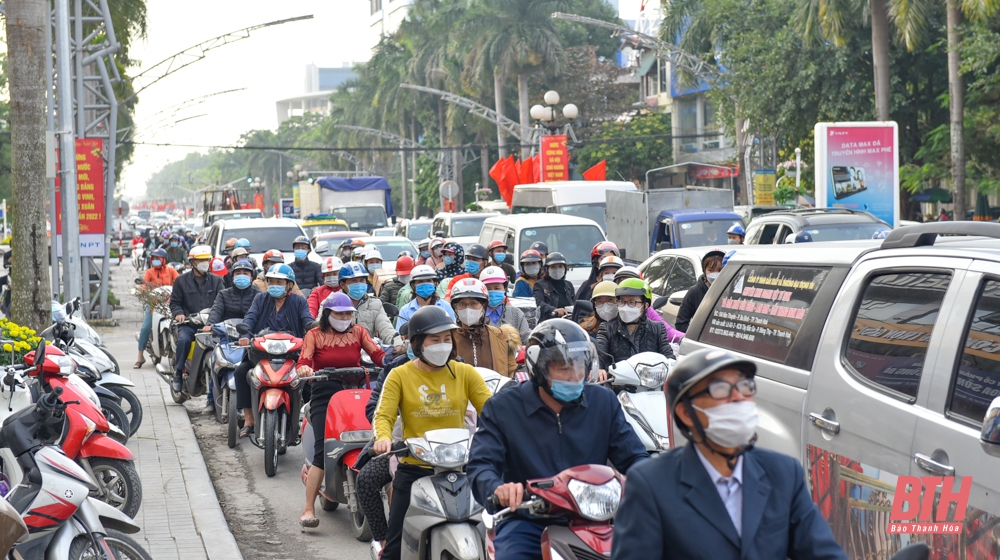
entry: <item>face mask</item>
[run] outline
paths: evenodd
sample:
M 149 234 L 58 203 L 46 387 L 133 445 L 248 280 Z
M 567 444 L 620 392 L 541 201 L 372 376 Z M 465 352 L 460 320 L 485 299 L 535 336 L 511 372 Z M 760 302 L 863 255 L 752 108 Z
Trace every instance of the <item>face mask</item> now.
M 421 251 L 420 254 L 421 257 L 425 258 L 425 259 L 430 257 L 430 252 L 428 251 Z
M 644 311 L 641 307 L 618 306 L 618 315 L 624 323 L 628 324 L 636 322 L 640 317 Z
M 479 323 L 483 315 L 483 310 L 468 308 L 466 309 L 458 310 L 457 313 L 459 319 L 463 324 L 471 326 Z
M 380 263 L 372 263 L 367 266 L 368 271 L 373 271 L 377 270 L 382 269 L 382 264 Z
M 493 255 L 494 261 L 499 264 L 504 262 L 506 258 L 506 254 L 501 252 Z
M 610 321 L 615 317 L 619 315 L 619 313 L 617 305 L 609 302 L 601 305 L 597 307 L 595 311 L 600 318 L 605 321 Z
M 278 299 L 286 295 L 286 287 L 282 286 L 273 285 L 268 287 L 268 294 L 273 298 Z
M 346 332 L 351 326 L 352 322 L 351 320 L 338 320 L 331 315 L 327 318 L 332 328 L 336 331 L 342 333 Z
M 239 289 L 245 289 L 249 287 L 252 282 L 250 277 L 242 274 L 233 278 L 233 284 Z
M 529 276 L 537 276 L 540 271 L 540 265 L 534 264 L 525 265 L 523 269 L 525 274 Z
M 614 274 L 605 274 L 601 277 L 603 281 L 608 281 L 613 282 L 614 280 Z
M 335 276 L 324 277 L 324 285 L 331 288 L 337 287 L 336 286 L 338 282 L 338 278 L 339 277 Z
M 430 297 L 434 294 L 436 289 L 434 285 L 425 283 L 417 286 L 415 290 L 417 295 L 422 298 L 426 299 Z
M 203 274 L 207 273 L 209 269 L 209 263 L 207 262 L 201 262 L 197 264 L 196 263 L 196 267 L 197 271 Z
M 489 307 L 497 307 L 502 304 L 506 297 L 506 293 L 502 291 L 489 291 Z
M 442 253 L 443 252 L 439 249 L 434 249 L 433 252 L 435 257 L 440 258 Z
M 444 261 L 446 265 L 450 265 L 454 263 L 454 257 L 449 256 L 445 256 L 444 259 Z
M 308 251 L 304 250 L 296 250 L 295 249 L 294 254 L 296 260 L 305 260 L 308 254 Z
M 417 359 L 416 355 L 414 353 L 412 348 L 408 346 L 406 353 L 407 357 L 412 361 Z
M 712 273 L 707 273 L 706 276 L 709 283 L 710 284 L 714 282 L 718 277 L 720 273 L 718 272 L 714 272 Z
M 364 283 L 357 283 L 349 286 L 348 289 L 348 294 L 350 298 L 356 301 L 361 299 L 367 292 L 367 285 Z
M 171 242 L 170 245 L 170 247 L 175 248 L 179 246 L 180 245 L 176 242 Z
M 758 422 L 758 416 L 755 401 L 746 401 L 732 402 L 705 409 L 694 406 L 696 410 L 703 412 L 708 417 L 708 425 L 705 429 L 706 436 L 713 442 L 723 447 L 730 448 L 739 447 L 748 443 L 755 432 Z
M 740 243 L 741 242 L 737 239 L 734 239 L 730 238 L 729 240 L 728 238 L 728 244 L 731 245 L 739 245 Z
M 153 260 L 152 262 L 152 266 L 154 267 L 158 267 L 163 265 L 164 264 L 162 260 Z
M 422 357 L 425 362 L 432 366 L 440 368 L 446 364 L 452 352 L 452 343 L 441 343 L 427 346 L 423 348 Z
M 584 383 L 582 380 L 578 382 L 569 382 L 557 380 L 551 380 L 551 389 L 553 397 L 558 401 L 565 403 L 570 403 L 575 401 L 581 397 L 584 387 Z
M 410 275 L 403 275 L 401 276 L 397 276 L 397 279 L 404 285 L 409 283 L 410 281 Z
M 549 268 L 549 276 L 556 280 L 561 280 L 565 275 L 566 271 L 562 268 Z
M 346 262 L 351 260 L 352 258 L 352 253 L 349 251 L 347 251 L 343 253 L 343 261 Z
M 466 260 L 464 264 L 465 269 L 469 274 L 474 275 L 479 272 L 479 263 L 467 260 Z

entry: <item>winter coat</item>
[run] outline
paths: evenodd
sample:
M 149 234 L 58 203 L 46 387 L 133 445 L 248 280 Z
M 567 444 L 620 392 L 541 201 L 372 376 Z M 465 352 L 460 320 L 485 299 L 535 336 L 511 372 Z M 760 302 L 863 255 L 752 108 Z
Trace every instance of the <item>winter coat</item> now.
M 256 296 L 250 308 L 244 318 L 244 322 L 249 328 L 251 333 L 256 334 L 269 327 L 273 331 L 281 331 L 288 332 L 301 339 L 311 327 L 313 320 L 308 311 L 308 306 L 304 298 L 291 294 L 287 296 L 282 306 L 284 321 L 279 325 L 271 325 L 267 324 L 276 316 L 276 308 L 275 299 L 266 293 L 261 293 Z
M 332 288 L 322 284 L 311 291 L 307 301 L 310 312 L 314 318 L 318 318 L 321 304 L 329 295 L 340 290 L 339 286 Z
M 455 251 L 455 257 L 453 263 L 449 265 L 443 265 L 444 260 L 442 256 L 442 263 L 438 271 L 438 277 L 439 281 L 454 277 L 466 273 L 464 266 L 464 250 L 461 245 L 454 243 L 448 243 L 444 246 L 451 248 Z
M 456 348 L 459 355 L 467 364 L 474 366 L 483 366 L 482 362 L 477 365 L 471 348 L 474 342 L 481 353 L 482 345 L 480 339 L 484 334 L 488 337 L 492 369 L 502 375 L 508 377 L 512 377 L 517 368 L 516 357 L 517 342 L 519 337 L 514 329 L 510 327 L 499 328 L 487 325 L 482 325 L 474 329 L 460 328 L 454 335 L 456 339 Z M 463 352 L 465 348 L 471 349 Z
M 533 279 L 522 275 L 515 282 L 512 297 L 533 297 L 533 293 L 534 285 L 537 281 L 537 279 Z
M 709 288 L 709 286 L 704 274 L 695 285 L 688 290 L 679 309 L 675 323 L 675 327 L 679 331 L 686 333 L 693 317 L 696 313 Z
M 559 316 L 555 313 L 555 309 L 573 306 L 576 300 L 572 283 L 564 279 L 556 280 L 548 277 L 536 281 L 533 292 L 535 300 L 538 306 L 538 322 Z
M 243 318 L 249 310 L 256 295 L 261 292 L 252 284 L 243 290 L 234 287 L 225 289 L 220 292 L 216 298 L 209 315 L 208 324 L 214 324 L 230 319 Z
M 390 344 L 394 346 L 401 346 L 403 341 L 393 327 L 383 307 L 381 300 L 370 295 L 365 295 L 357 305 L 357 310 L 355 314 L 354 323 L 365 327 L 372 336 L 380 338 L 384 344 Z
M 194 278 L 196 273 L 192 271 L 181 275 L 174 281 L 169 304 L 170 311 L 173 316 L 184 315 L 191 315 L 212 307 L 219 293 L 223 288 L 223 281 L 217 276 L 210 274 L 204 275 L 204 282 L 200 283 Z
M 496 327 L 507 325 L 516 330 L 522 342 L 527 341 L 531 331 L 527 319 L 521 310 L 509 304 L 505 304 L 499 322 L 492 325 Z
M 398 278 L 394 278 L 388 282 L 383 284 L 378 297 L 385 304 L 389 304 L 400 307 L 396 305 L 399 292 L 405 286 Z
M 629 332 L 626 325 L 618 318 L 605 322 L 598 329 L 597 346 L 601 369 L 607 370 L 610 366 L 620 361 L 642 352 L 655 352 L 663 355 L 668 358 L 675 358 L 668 341 L 666 331 L 663 325 L 643 317 L 639 321 L 639 326 L 633 334 Z
M 311 290 L 318 286 L 323 285 L 323 276 L 321 272 L 321 265 L 306 259 L 301 261 L 295 260 L 289 264 L 295 274 L 296 284 L 302 289 Z

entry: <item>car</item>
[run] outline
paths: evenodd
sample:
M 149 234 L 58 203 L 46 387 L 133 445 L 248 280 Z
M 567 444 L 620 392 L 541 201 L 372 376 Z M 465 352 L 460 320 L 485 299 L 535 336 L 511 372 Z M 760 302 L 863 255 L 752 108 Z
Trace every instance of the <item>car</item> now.
M 391 226 L 388 215 L 387 217 L 385 206 L 380 204 L 352 204 L 354 205 L 334 206 L 329 209 L 329 213 L 344 221 L 349 226 L 351 230 L 366 231 L 370 231 L 375 228 Z
M 331 215 L 310 215 L 299 222 L 310 238 L 322 233 L 337 232 L 346 232 L 350 229 L 346 221 L 337 218 Z
M 281 251 L 290 260 L 293 249 L 292 243 L 295 238 L 306 235 L 303 229 L 295 220 L 281 218 L 250 218 L 252 219 L 218 220 L 210 227 L 206 236 L 206 242 L 212 249 L 213 255 L 224 255 L 225 241 L 230 238 L 247 238 L 251 245 L 251 255 L 260 265 L 264 252 L 274 249 Z M 329 244 L 321 240 L 309 254 L 309 259 L 318 262 L 322 260 L 318 253 L 322 253 L 329 249 Z
M 600 225 L 603 231 L 607 232 L 606 212 L 607 204 L 607 193 L 611 191 L 620 191 L 633 192 L 638 190 L 634 183 L 626 181 L 557 181 L 517 185 L 513 191 L 511 214 L 536 213 L 558 213 L 591 219 Z
M 963 505 L 953 535 L 934 535 L 934 547 L 968 557 L 993 557 L 974 552 L 1000 538 L 1000 352 L 1000 223 L 941 222 L 908 226 L 891 231 L 885 239 L 825 243 L 821 252 L 810 244 L 773 246 L 734 254 L 704 298 L 679 349 L 682 358 L 699 349 L 724 349 L 756 364 L 756 404 L 759 420 L 755 445 L 798 458 L 803 464 L 815 502 L 851 558 L 878 547 L 887 558 L 906 542 L 886 537 L 896 492 L 904 490 L 909 477 L 966 477 L 968 515 Z M 669 439 L 672 448 L 685 444 L 676 428 Z M 924 491 L 924 505 L 934 501 L 934 489 Z
M 801 231 L 805 231 L 810 234 L 812 241 L 841 241 L 870 239 L 878 232 L 890 230 L 891 226 L 867 212 L 853 210 L 845 208 L 810 208 L 806 209 L 775 211 L 756 218 L 746 230 L 745 244 L 749 245 L 760 244 L 780 244 L 788 241 L 789 236 L 793 236 Z
M 789 207 L 776 205 L 771 206 L 763 205 L 738 205 L 734 207 L 734 211 L 741 216 L 745 224 L 749 224 L 754 220 L 762 216 L 773 212 L 789 210 Z
M 405 219 L 397 222 L 394 235 L 399 236 L 406 237 L 412 241 L 416 242 L 430 237 L 433 220 L 425 218 L 419 219 Z
M 412 258 L 418 254 L 416 246 L 408 239 L 404 237 L 391 236 L 379 236 L 363 238 L 366 248 L 374 247 L 378 249 L 383 261 L 383 270 L 390 272 L 394 272 L 397 259 L 402 251 L 408 251 Z
M 672 326 L 675 322 L 678 310 L 688 289 L 695 285 L 703 273 L 701 262 L 704 255 L 715 247 L 700 247 L 694 248 L 669 249 L 658 252 L 639 265 L 639 269 L 654 295 L 657 310 Z M 719 247 L 718 250 L 727 251 L 726 247 Z M 665 296 L 667 301 L 660 301 Z
M 203 225 L 206 227 L 213 225 L 216 221 L 225 219 L 230 221 L 244 219 L 264 218 L 262 211 L 253 207 L 252 209 L 230 210 L 211 211 L 206 213 L 203 219 Z
M 132 250 L 131 246 L 131 242 L 133 235 L 134 228 L 127 220 L 114 217 L 111 221 L 111 228 L 107 234 L 107 242 L 113 247 L 118 247 L 120 241 L 122 254 L 127 258 L 131 257 Z
M 465 250 L 472 244 L 478 241 L 483 223 L 489 218 L 500 215 L 496 213 L 485 213 L 465 212 L 457 213 L 443 212 L 435 215 L 431 229 L 434 237 L 444 238 L 449 242 L 459 243 Z
M 395 227 L 384 227 L 382 228 L 377 228 L 373 229 L 372 234 L 370 234 L 374 237 L 390 237 L 395 236 Z
M 322 257 L 337 256 L 337 251 L 345 239 L 362 239 L 367 241 L 370 237 L 366 232 L 360 231 L 349 231 L 347 232 L 331 232 L 318 234 L 311 239 L 311 243 L 314 248 L 320 243 L 325 242 L 328 244 L 327 250 L 320 252 Z

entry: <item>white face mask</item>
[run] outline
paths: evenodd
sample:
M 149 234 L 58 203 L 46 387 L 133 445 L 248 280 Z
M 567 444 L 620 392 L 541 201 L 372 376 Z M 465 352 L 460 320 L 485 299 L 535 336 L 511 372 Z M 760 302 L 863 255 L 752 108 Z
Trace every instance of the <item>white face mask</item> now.
M 605 321 L 609 321 L 615 317 L 619 315 L 618 309 L 616 304 L 610 302 L 601 305 L 597 307 L 595 311 L 600 318 Z
M 608 281 L 613 282 L 614 280 L 614 275 L 613 273 L 611 274 L 605 274 L 601 277 L 603 281 Z
M 201 273 L 204 274 L 208 272 L 209 268 L 209 263 L 207 262 L 200 262 L 196 264 L 196 270 Z
M 728 244 L 731 245 L 738 245 L 740 244 L 740 240 L 731 238 L 728 239 Z
M 644 311 L 641 306 L 639 307 L 618 306 L 617 311 L 619 316 L 624 323 L 628 324 L 636 322 L 640 317 Z
M 352 321 L 350 320 L 343 320 L 335 319 L 331 314 L 328 318 L 329 323 L 334 330 L 342 333 L 347 331 L 351 327 Z
M 534 264 L 524 265 L 524 273 L 530 276 L 535 276 L 539 274 L 540 270 L 540 265 Z
M 441 258 L 442 254 L 442 253 L 441 249 L 433 249 L 432 252 L 433 256 L 437 258 Z
M 758 422 L 758 415 L 755 401 L 744 401 L 732 402 L 705 409 L 692 405 L 707 416 L 708 422 L 705 432 L 708 439 L 720 446 L 727 448 L 739 447 L 749 443 L 755 432 Z
M 561 280 L 565 275 L 565 269 L 561 268 L 549 268 L 549 276 L 556 280 Z
M 463 324 L 471 326 L 471 325 L 478 324 L 483 315 L 483 310 L 478 309 L 466 308 L 457 311 L 458 318 Z
M 401 276 L 397 276 L 397 279 L 403 284 L 409 284 L 411 277 L 411 275 L 403 275 Z
M 425 346 L 422 351 L 422 358 L 428 364 L 439 368 L 444 366 L 447 362 L 450 356 L 452 349 L 452 343 L 442 343 Z
M 338 282 L 338 278 L 335 274 L 334 276 L 324 277 L 324 285 L 328 287 L 333 288 L 337 286 Z
M 709 284 L 714 283 L 714 282 L 718 277 L 720 273 L 718 272 L 714 272 L 710 273 L 707 273 L 706 276 L 707 279 Z

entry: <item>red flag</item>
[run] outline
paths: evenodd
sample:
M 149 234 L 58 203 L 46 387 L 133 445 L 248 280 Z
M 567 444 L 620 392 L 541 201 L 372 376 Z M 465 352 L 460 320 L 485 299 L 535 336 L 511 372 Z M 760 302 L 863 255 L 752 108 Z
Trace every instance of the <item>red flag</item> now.
M 510 208 L 512 200 L 514 182 L 510 181 L 511 170 L 514 164 L 511 156 L 510 158 L 503 158 L 497 161 L 491 169 L 489 175 L 497 184 L 499 193 Z
M 527 159 L 522 162 L 519 177 L 519 184 L 531 184 L 536 182 L 535 163 L 537 156 L 535 156 Z
M 583 178 L 588 181 L 605 181 L 607 168 L 606 164 L 606 160 L 601 160 L 601 161 L 582 173 Z

